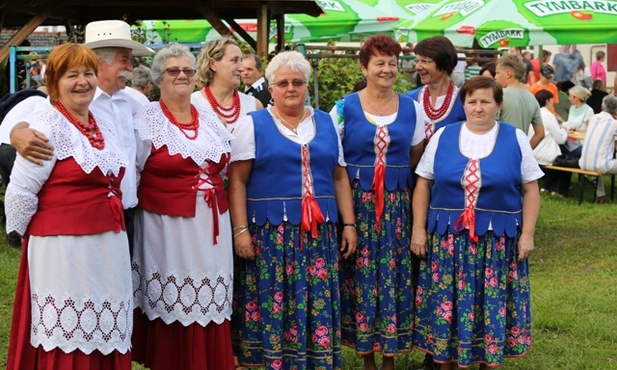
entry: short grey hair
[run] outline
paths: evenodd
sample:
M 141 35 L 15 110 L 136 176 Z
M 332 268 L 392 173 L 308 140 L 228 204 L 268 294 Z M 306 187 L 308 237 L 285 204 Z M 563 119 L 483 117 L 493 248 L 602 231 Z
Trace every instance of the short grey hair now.
M 177 43 L 173 43 L 159 50 L 156 54 L 153 60 L 151 67 L 152 80 L 156 85 L 161 80 L 164 72 L 163 68 L 167 59 L 174 57 L 184 57 L 188 58 L 190 62 L 193 67 L 195 66 L 195 56 L 193 55 L 188 47 Z
M 612 95 L 608 95 L 603 98 L 602 103 L 602 110 L 614 116 L 617 112 L 617 97 Z
M 106 64 L 107 65 L 112 65 L 114 60 L 115 55 L 121 50 L 124 48 L 112 47 L 106 47 L 104 48 L 100 48 L 92 49 L 98 57 L 100 61 Z
M 295 72 L 299 72 L 303 74 L 307 82 L 311 72 L 311 68 L 310 64 L 300 52 L 294 51 L 286 51 L 278 54 L 270 61 L 265 71 L 266 79 L 272 83 L 275 83 L 274 78 L 277 71 L 283 67 L 289 67 Z
M 138 87 L 145 90 L 146 85 L 152 81 L 150 68 L 142 65 L 133 69 L 131 78 L 132 86 Z

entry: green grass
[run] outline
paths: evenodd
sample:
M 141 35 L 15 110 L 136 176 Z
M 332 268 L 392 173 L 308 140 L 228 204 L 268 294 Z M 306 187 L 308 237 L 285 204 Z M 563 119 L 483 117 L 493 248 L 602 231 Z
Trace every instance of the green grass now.
M 574 180 L 570 198 L 556 198 L 543 194 L 541 211 L 536 230 L 535 243 L 536 250 L 530 258 L 533 326 L 533 347 L 527 357 L 519 359 L 505 359 L 503 369 L 508 370 L 552 369 L 593 370 L 617 369 L 617 200 L 605 205 L 591 204 L 592 190 L 588 187 L 583 204 L 579 206 L 576 199 L 577 189 Z M 20 255 L 20 251 L 9 247 L 3 234 L 0 238 L 0 369 L 5 369 L 13 296 Z M 410 354 L 399 356 L 396 360 L 396 370 L 418 369 L 424 356 L 416 350 Z M 344 370 L 362 370 L 362 360 L 347 348 L 344 352 Z M 606 178 L 607 193 L 611 185 Z M 135 365 L 133 369 L 144 369 Z

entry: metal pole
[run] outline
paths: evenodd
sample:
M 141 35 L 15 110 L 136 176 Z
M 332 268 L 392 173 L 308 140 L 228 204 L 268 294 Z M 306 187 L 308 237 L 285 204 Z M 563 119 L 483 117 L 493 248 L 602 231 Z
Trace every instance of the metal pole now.
M 30 88 L 31 86 L 31 73 L 30 71 L 31 65 L 30 61 L 26 61 L 25 63 L 26 79 L 26 88 Z
M 12 44 L 9 48 L 9 55 L 10 75 L 10 79 L 9 84 L 10 88 L 9 92 L 11 93 L 15 93 L 16 91 L 16 85 L 15 87 L 16 81 L 16 46 Z

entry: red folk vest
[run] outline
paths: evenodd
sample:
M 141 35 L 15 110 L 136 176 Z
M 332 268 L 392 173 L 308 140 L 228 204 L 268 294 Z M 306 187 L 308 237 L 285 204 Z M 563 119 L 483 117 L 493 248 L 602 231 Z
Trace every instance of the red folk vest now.
M 72 157 L 71 157 L 63 160 L 57 161 L 49 177 L 38 194 L 39 203 L 38 208 L 29 225 L 26 234 L 39 236 L 62 235 L 91 235 L 111 231 L 119 232 L 126 229 L 121 198 L 120 182 L 124 174 L 125 168 L 121 169 L 119 176 L 103 174 L 97 166 L 87 175 Z

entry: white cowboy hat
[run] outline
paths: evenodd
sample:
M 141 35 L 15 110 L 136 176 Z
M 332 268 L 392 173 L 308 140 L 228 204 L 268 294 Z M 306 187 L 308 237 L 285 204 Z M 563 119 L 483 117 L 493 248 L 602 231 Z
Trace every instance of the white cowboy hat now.
M 153 50 L 137 42 L 132 40 L 131 35 L 130 26 L 126 22 L 119 20 L 108 20 L 106 21 L 95 21 L 87 24 L 85 34 L 85 45 L 91 49 L 111 47 L 124 48 L 132 49 L 132 54 L 136 56 L 155 53 Z

